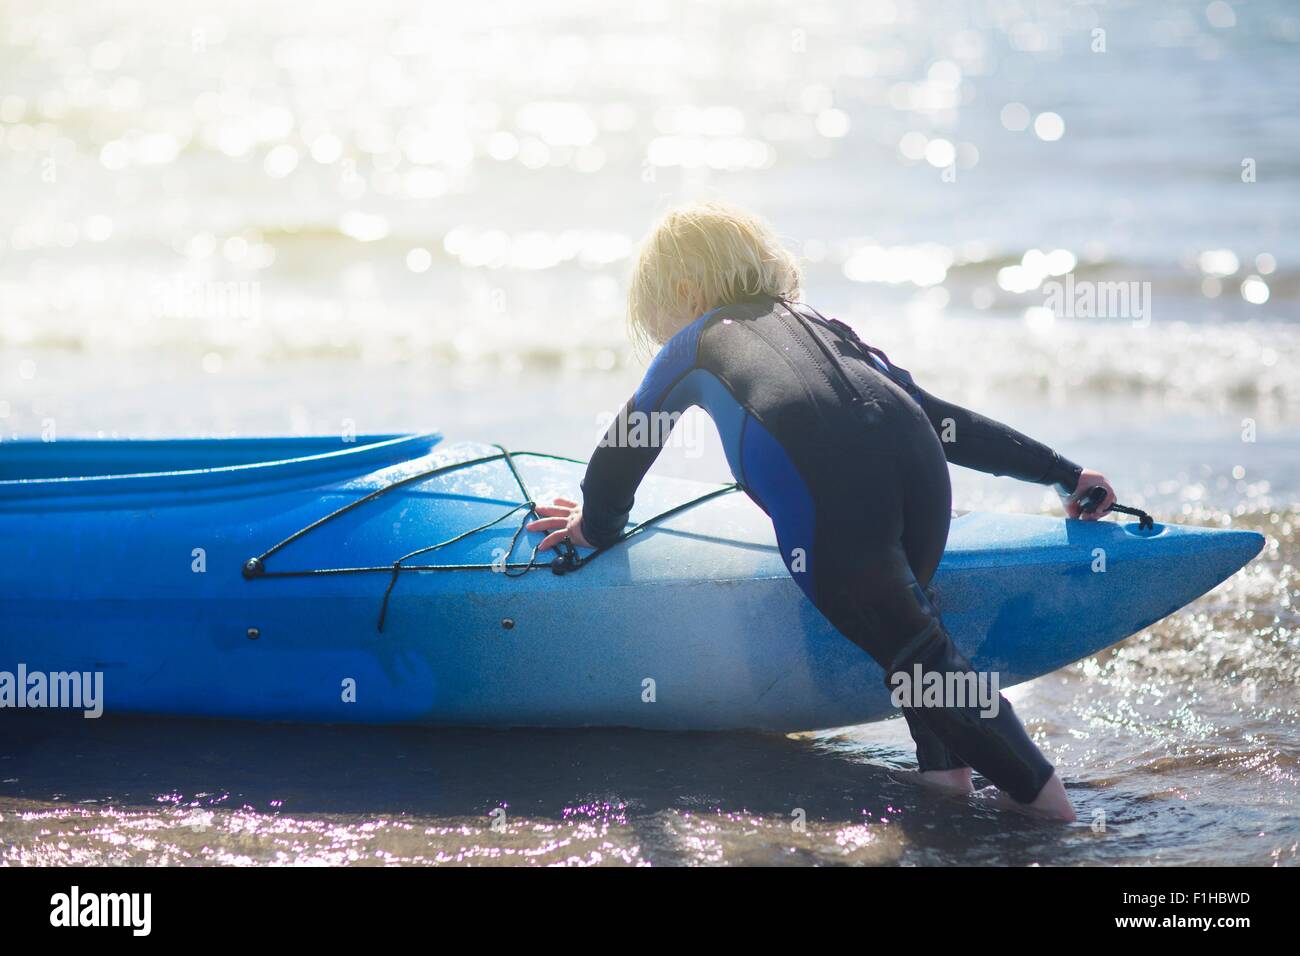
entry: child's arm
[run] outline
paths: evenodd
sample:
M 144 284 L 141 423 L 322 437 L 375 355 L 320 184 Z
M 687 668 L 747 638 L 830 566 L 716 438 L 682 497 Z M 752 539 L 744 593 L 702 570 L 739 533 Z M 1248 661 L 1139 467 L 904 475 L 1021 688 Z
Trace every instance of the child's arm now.
M 581 487 L 583 495 L 581 530 L 584 537 L 594 546 L 603 546 L 613 542 L 622 532 L 628 520 L 634 501 L 635 492 L 662 449 L 662 440 L 668 436 L 658 434 L 654 413 L 638 412 L 635 397 L 626 403 L 591 456 Z M 639 423 L 631 416 L 642 415 Z M 671 424 L 676 420 L 670 417 L 664 420 Z
M 1045 445 L 1002 423 L 934 396 L 918 386 L 907 371 L 889 363 L 889 372 L 912 396 L 922 408 L 939 437 L 948 462 L 991 474 L 1013 477 L 1024 481 L 1055 486 L 1058 492 L 1066 500 L 1065 509 L 1070 517 L 1090 519 L 1104 515 L 1115 501 L 1115 494 L 1108 480 L 1100 473 L 1075 464 Z M 1080 503 L 1076 498 L 1097 485 L 1106 488 L 1106 497 L 1092 513 L 1081 513 Z
M 929 394 L 916 386 L 913 394 L 939 436 L 949 462 L 995 475 L 1008 476 L 1032 483 L 1055 485 L 1064 494 L 1073 494 L 1083 469 L 1045 445 L 1002 423 Z
M 528 529 L 552 531 L 539 546 L 541 550 L 551 548 L 568 536 L 576 546 L 600 547 L 612 544 L 623 532 L 633 505 L 636 490 L 660 452 L 678 418 L 694 400 L 688 390 L 674 389 L 695 368 L 699 337 L 708 316 L 696 320 L 668 341 L 654 358 L 636 392 L 621 409 L 591 457 L 582 484 L 583 506 L 557 500 L 556 507 L 538 508 L 543 520 L 531 523 Z
M 635 493 L 645 475 L 661 451 L 666 434 L 659 434 L 656 429 L 664 424 L 675 425 L 676 416 L 658 418 L 636 410 L 635 397 L 623 406 L 592 455 L 582 482 L 583 505 L 559 498 L 550 506 L 538 506 L 537 513 L 543 519 L 528 524 L 529 530 L 552 532 L 539 544 L 539 550 L 549 550 L 567 537 L 578 547 L 600 547 L 614 543 L 625 528 L 634 500 Z

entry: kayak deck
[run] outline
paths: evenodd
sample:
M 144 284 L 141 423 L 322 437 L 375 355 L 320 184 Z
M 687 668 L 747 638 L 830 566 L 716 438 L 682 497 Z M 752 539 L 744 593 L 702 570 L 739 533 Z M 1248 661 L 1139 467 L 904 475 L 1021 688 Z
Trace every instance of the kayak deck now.
M 175 491 L 307 476 L 359 474 L 425 454 L 442 439 L 437 432 L 386 435 L 137 440 L 100 439 L 20 440 L 0 444 L 0 501 L 56 496 Z

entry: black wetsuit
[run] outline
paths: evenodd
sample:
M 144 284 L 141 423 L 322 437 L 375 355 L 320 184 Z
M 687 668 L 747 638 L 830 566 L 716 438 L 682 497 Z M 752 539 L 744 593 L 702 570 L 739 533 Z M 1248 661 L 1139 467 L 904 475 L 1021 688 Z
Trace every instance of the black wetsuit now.
M 660 451 L 663 441 L 629 442 L 626 435 L 666 435 L 660 415 L 675 416 L 691 406 L 702 406 L 716 422 L 735 481 L 772 518 L 783 557 L 794 579 L 835 627 L 871 655 L 889 675 L 922 666 L 924 673 L 971 672 L 971 666 L 953 644 L 924 590 L 942 557 L 949 526 L 951 498 L 947 461 L 995 474 L 1073 489 L 1081 470 L 1041 444 L 1001 424 L 930 396 L 882 353 L 860 343 L 847 326 L 825 319 L 809 307 L 757 296 L 707 313 L 667 341 L 590 461 L 583 484 L 583 534 L 594 545 L 608 544 L 624 530 L 638 485 Z M 1008 702 L 1002 699 L 996 717 L 982 717 L 977 706 L 904 708 L 922 771 L 971 766 L 1022 803 L 1032 801 L 1054 769 L 1029 739 Z

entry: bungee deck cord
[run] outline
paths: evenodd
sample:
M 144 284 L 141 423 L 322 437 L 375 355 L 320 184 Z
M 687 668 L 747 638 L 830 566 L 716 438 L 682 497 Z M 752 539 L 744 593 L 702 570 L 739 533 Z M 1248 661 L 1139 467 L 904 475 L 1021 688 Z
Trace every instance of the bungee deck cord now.
M 741 489 L 738 483 L 725 484 L 657 514 L 627 529 L 611 543 L 581 555 L 567 537 L 562 541 L 555 557 L 548 562 L 537 562 L 540 540 L 525 561 L 510 561 L 530 519 L 538 517 L 537 505 L 515 463 L 515 457 L 529 457 L 583 464 L 581 460 L 559 455 L 534 452 L 511 452 L 501 445 L 494 445 L 498 453 L 429 468 L 393 481 L 327 514 L 290 535 L 260 554 L 245 561 L 241 572 L 246 579 L 304 577 L 347 574 L 388 573 L 390 578 L 383 596 L 376 628 L 382 633 L 391 595 L 402 572 L 490 571 L 516 578 L 540 567 L 549 567 L 556 576 L 579 570 L 607 551 L 622 544 L 656 524 L 685 510 Z M 493 519 L 447 539 L 404 554 L 389 564 L 373 566 L 276 570 L 267 569 L 267 560 L 285 547 L 331 521 L 401 487 L 460 469 L 503 460 L 509 469 L 523 499 Z M 497 525 L 522 511 L 523 515 L 511 538 L 510 545 L 502 559 L 493 563 L 425 565 L 407 564 L 410 559 L 445 548 Z M 1154 520 L 1146 512 L 1114 503 L 1109 510 L 1138 516 L 1140 529 L 1150 528 Z M 1084 499 L 1083 510 L 1092 511 L 1104 498 L 1104 489 L 1094 487 Z
M 526 561 L 510 561 L 530 519 L 537 517 L 537 505 L 515 463 L 515 458 L 528 457 L 582 464 L 581 460 L 559 455 L 534 452 L 511 452 L 498 444 L 498 453 L 429 468 L 398 479 L 334 510 L 283 539 L 262 553 L 245 561 L 241 569 L 245 579 L 303 577 L 346 574 L 389 573 L 390 578 L 382 600 L 376 628 L 382 633 L 391 594 L 401 572 L 490 571 L 517 578 L 537 568 L 548 567 L 558 576 L 580 569 L 605 552 L 621 544 L 659 522 L 702 503 L 739 490 L 738 483 L 726 484 L 657 514 L 627 529 L 614 542 L 581 555 L 567 537 L 562 543 L 556 556 L 548 562 L 537 562 L 539 541 Z M 509 469 L 523 500 L 491 520 L 442 541 L 408 552 L 389 564 L 374 566 L 273 570 L 267 568 L 267 560 L 290 544 L 333 520 L 399 488 L 460 469 L 503 460 Z M 492 563 L 427 565 L 406 564 L 410 559 L 442 549 L 495 526 L 521 512 L 522 517 L 511 538 L 510 545 L 502 559 Z

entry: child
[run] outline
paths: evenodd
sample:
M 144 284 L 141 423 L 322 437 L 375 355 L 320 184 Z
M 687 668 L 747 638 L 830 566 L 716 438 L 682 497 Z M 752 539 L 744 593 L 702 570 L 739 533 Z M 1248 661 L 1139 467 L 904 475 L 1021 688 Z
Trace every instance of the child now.
M 629 294 L 628 317 L 633 337 L 661 346 L 643 381 L 619 415 L 670 413 L 701 405 L 716 422 L 735 481 L 772 519 L 783 558 L 795 581 L 837 629 L 874 658 L 887 673 L 970 673 L 971 665 L 954 646 L 925 590 L 947 542 L 951 500 L 947 462 L 1058 487 L 1070 516 L 1093 520 L 1108 511 L 1115 495 L 1103 475 L 1074 465 L 1043 445 L 995 421 L 935 398 L 844 326 L 797 302 L 801 283 L 799 266 L 765 222 L 742 210 L 710 201 L 672 210 L 656 225 L 641 247 Z M 1070 822 L 1075 811 L 1052 767 L 1029 738 L 1005 698 L 994 716 L 983 716 L 977 705 L 902 708 L 917 748 L 920 781 L 939 787 L 970 793 L 972 766 L 997 786 L 999 803 Z M 551 549 L 566 538 L 579 547 L 595 547 L 615 540 L 626 525 L 636 489 L 661 448 L 617 443 L 636 431 L 617 420 L 591 459 L 582 485 L 583 505 L 559 499 L 528 527 L 549 532 L 540 548 Z M 1093 513 L 1081 515 L 1078 497 L 1098 485 L 1107 495 Z

